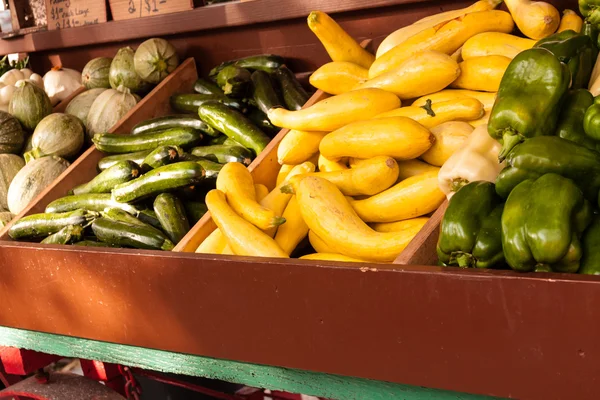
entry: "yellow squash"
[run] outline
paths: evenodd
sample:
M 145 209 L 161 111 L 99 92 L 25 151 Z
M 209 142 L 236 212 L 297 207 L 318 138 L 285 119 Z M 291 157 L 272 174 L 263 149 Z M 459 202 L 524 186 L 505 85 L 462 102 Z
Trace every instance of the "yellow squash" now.
M 296 165 L 308 160 L 315 154 L 318 152 L 321 139 L 328 133 L 326 132 L 315 132 L 295 130 L 290 130 L 281 141 L 278 147 L 277 154 L 279 164 L 287 164 Z
M 568 30 L 573 30 L 578 33 L 582 31 L 583 22 L 582 18 L 574 11 L 569 9 L 563 10 L 563 15 L 558 28 L 557 32 L 562 32 Z
M 271 228 L 282 224 L 286 221 L 271 210 L 262 206 L 257 202 L 253 179 L 250 173 L 243 164 L 235 162 L 230 162 L 223 166 L 218 175 L 216 182 L 216 188 L 224 193 L 230 206 L 243 218 L 263 230 Z
M 393 117 L 407 117 L 417 122 L 426 128 L 431 128 L 447 121 L 465 120 L 466 121 L 481 118 L 484 114 L 483 104 L 479 100 L 472 98 L 460 98 L 453 100 L 445 101 L 434 104 L 417 107 L 413 106 L 404 107 L 378 115 L 375 119 L 387 119 Z
M 380 233 L 373 230 L 361 220 L 337 187 L 327 180 L 317 177 L 307 177 L 298 182 L 296 195 L 302 215 L 309 228 L 332 249 L 331 253 L 340 254 L 355 258 L 372 261 L 393 261 L 409 243 L 412 237 L 403 232 Z
M 348 262 L 354 262 L 363 263 L 366 261 L 355 258 L 346 256 L 340 254 L 328 253 L 312 253 L 314 254 L 309 254 L 301 257 L 298 259 L 311 260 L 333 261 Z
M 458 63 L 462 61 L 462 55 L 461 55 L 463 46 L 462 48 L 462 46 L 459 48 L 449 56 Z
M 287 175 L 284 181 L 278 185 L 264 198 L 260 201 L 260 205 L 274 212 L 278 216 L 282 216 L 283 213 L 288 203 L 292 196 L 291 194 L 282 192 L 281 189 L 283 186 L 288 184 L 290 179 L 297 175 L 314 172 L 315 168 L 314 164 L 310 162 L 305 162 L 294 167 Z M 275 236 L 276 228 L 271 228 L 266 230 L 266 233 L 272 237 Z
M 491 109 L 487 109 L 482 117 L 476 120 L 474 120 L 468 121 L 469 125 L 470 125 L 475 128 L 481 125 L 487 124 L 489 120 L 491 113 Z
M 309 14 L 307 21 L 309 27 L 321 42 L 329 55 L 333 61 L 345 61 L 354 63 L 368 69 L 376 57 L 364 49 L 327 14 L 320 11 L 314 11 Z
M 410 99 L 442 90 L 455 80 L 461 73 L 458 63 L 446 54 L 435 51 L 424 51 L 412 55 L 396 68 L 390 70 L 374 78 L 361 83 L 355 89 L 372 88 L 378 88 L 386 90 L 395 94 L 402 99 Z
M 401 103 L 396 95 L 380 89 L 370 88 L 366 89 L 356 90 L 330 97 L 309 107 L 296 111 L 290 111 L 283 108 L 274 108 L 268 111 L 268 118 L 274 125 L 284 128 L 311 131 L 332 131 L 353 122 L 369 119 L 380 113 L 400 107 Z
M 428 217 L 419 217 L 400 221 L 385 223 L 377 223 L 372 225 L 373 229 L 379 232 L 390 232 L 407 231 L 412 231 L 415 235 L 419 232 L 429 219 Z
M 321 142 L 319 149 L 321 154 L 330 159 L 335 160 L 345 157 L 368 158 L 379 156 L 388 156 L 398 159 L 410 159 L 418 157 L 430 148 L 433 143 L 434 139 L 429 130 L 413 120 L 405 117 L 389 117 L 357 122 L 347 125 L 327 135 Z
M 210 233 L 198 247 L 195 252 L 197 253 L 212 254 L 221 254 L 225 247 L 227 246 L 227 241 L 218 227 L 211 233 Z
M 294 167 L 296 165 L 291 165 L 285 164 L 283 165 L 282 165 L 278 173 L 276 181 L 276 186 L 279 186 L 286 178 L 289 173 Z
M 292 196 L 285 209 L 283 216 L 286 220 L 285 224 L 281 225 L 278 229 L 274 239 L 284 252 L 291 254 L 298 245 L 308 234 L 308 227 L 303 219 L 295 196 Z
M 318 170 L 321 172 L 328 172 L 335 171 L 344 170 L 348 169 L 347 163 L 347 158 L 342 158 L 338 160 L 334 161 L 329 159 L 325 157 L 321 154 L 319 154 L 318 163 Z
M 262 199 L 268 195 L 269 191 L 267 187 L 265 185 L 261 184 L 254 184 L 255 191 L 256 197 L 256 201 L 258 202 L 262 201 Z
M 438 51 L 447 54 L 452 54 L 467 41 L 470 37 L 483 32 L 493 31 L 509 33 L 513 30 L 514 24 L 510 14 L 503 11 L 493 10 L 470 13 L 461 18 L 457 18 L 441 26 L 437 26 L 432 29 L 437 29 L 435 34 L 426 39 L 418 41 L 407 41 L 395 47 L 374 61 L 369 70 L 369 79 L 373 78 L 398 67 L 407 59 L 416 53 L 427 50 Z
M 327 172 L 316 172 L 297 176 L 289 180 L 289 187 L 282 187 L 282 190 L 289 191 L 293 191 L 300 180 L 307 176 L 315 176 L 326 179 L 336 185 L 344 195 L 348 196 L 369 195 L 374 195 L 390 187 L 397 181 L 398 175 L 398 167 L 397 163 L 393 158 L 386 156 L 379 156 L 370 159 L 364 160 L 360 165 L 350 169 Z
M 536 41 L 531 39 L 524 38 L 509 34 L 500 32 L 485 32 L 474 36 L 467 40 L 463 46 L 461 53 L 463 60 L 467 60 L 472 58 L 493 55 L 504 56 L 512 59 L 520 52 L 531 48 L 535 45 Z
M 398 29 L 386 37 L 379 46 L 376 53 L 376 57 L 378 58 L 388 51 L 422 31 L 453 19 L 461 17 L 469 13 L 494 9 L 502 0 L 485 0 L 475 2 L 473 5 L 462 9 L 443 12 L 426 17 L 408 26 Z
M 309 81 L 312 86 L 327 93 L 335 95 L 347 92 L 353 89 L 359 83 L 364 80 L 368 79 L 368 69 L 362 67 L 356 64 L 349 62 L 340 61 L 327 63 L 320 67 L 310 76 Z
M 436 166 L 441 167 L 452 154 L 461 148 L 473 130 L 473 127 L 468 123 L 460 121 L 449 121 L 432 128 L 430 131 L 434 135 L 436 140 L 431 148 L 420 157 L 429 164 Z
M 552 5 L 548 3 L 540 1 L 520 0 L 505 0 L 504 3 L 512 15 L 517 26 L 522 33 L 529 38 L 538 40 L 547 37 L 555 32 L 559 26 L 560 20 L 560 15 L 557 9 Z
M 511 61 L 508 57 L 496 55 L 490 55 L 488 56 L 476 57 L 468 59 L 460 63 L 460 75 L 450 86 L 454 88 L 464 89 L 478 91 L 497 92 L 503 75 Z
M 314 232 L 309 230 L 309 231 L 308 235 L 309 241 L 314 250 L 318 252 L 319 253 L 334 253 L 334 250 L 330 247 Z
M 290 258 L 277 244 L 272 238 L 237 214 L 229 205 L 226 200 L 224 193 L 217 189 L 212 189 L 206 196 L 205 200 L 208 208 L 214 221 L 226 238 L 228 244 L 235 254 L 240 255 L 264 257 Z
M 391 222 L 418 217 L 430 213 L 439 207 L 445 198 L 438 185 L 437 171 L 423 174 L 411 177 L 404 180 L 387 190 L 369 198 L 352 202 L 352 206 L 362 220 L 366 222 Z
M 491 110 L 496 98 L 496 93 L 492 92 L 482 92 L 469 90 L 455 89 L 447 89 L 434 93 L 423 96 L 413 102 L 412 106 L 422 107 L 426 105 L 428 99 L 434 104 L 457 99 L 472 98 L 479 100 L 483 105 L 484 110 Z
M 413 176 L 423 174 L 429 172 L 439 172 L 440 168 L 433 166 L 422 161 L 417 159 L 412 160 L 398 161 L 399 169 L 399 173 L 398 182 Z

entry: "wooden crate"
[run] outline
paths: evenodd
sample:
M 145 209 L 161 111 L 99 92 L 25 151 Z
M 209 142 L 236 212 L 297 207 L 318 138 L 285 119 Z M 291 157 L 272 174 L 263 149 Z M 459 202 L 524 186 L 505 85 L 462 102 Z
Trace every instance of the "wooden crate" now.
M 158 85 L 131 110 L 114 126 L 110 129 L 109 133 L 128 133 L 138 123 L 145 120 L 170 113 L 169 97 L 175 93 L 189 91 L 193 84 L 197 79 L 197 72 L 193 58 L 188 58 L 172 73 Z M 11 240 L 7 232 L 15 221 L 27 215 L 44 212 L 46 205 L 58 198 L 65 196 L 69 190 L 77 185 L 87 182 L 97 175 L 97 162 L 105 155 L 92 145 L 75 161 L 50 185 L 31 202 L 28 206 L 0 231 L 0 240 Z M 62 101 L 55 110 L 66 108 L 68 101 Z

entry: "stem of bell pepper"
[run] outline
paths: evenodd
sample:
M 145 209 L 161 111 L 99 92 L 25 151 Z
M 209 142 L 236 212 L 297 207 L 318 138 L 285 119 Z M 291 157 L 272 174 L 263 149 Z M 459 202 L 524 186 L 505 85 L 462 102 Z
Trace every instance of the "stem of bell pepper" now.
M 516 131 L 511 128 L 506 128 L 504 133 L 502 137 L 503 137 L 503 145 L 498 157 L 499 162 L 503 162 L 504 160 L 512 150 L 516 146 L 523 141 L 522 137 Z

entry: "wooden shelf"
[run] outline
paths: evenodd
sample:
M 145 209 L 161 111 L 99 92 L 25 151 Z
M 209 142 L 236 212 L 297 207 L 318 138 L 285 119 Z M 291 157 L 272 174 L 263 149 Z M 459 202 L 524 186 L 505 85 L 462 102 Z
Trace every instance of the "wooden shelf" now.
M 423 2 L 428 0 L 372 0 L 367 2 L 359 0 L 257 0 L 249 2 L 228 3 L 196 8 L 192 11 L 120 21 L 111 21 L 106 23 L 75 28 L 37 32 L 0 40 L 0 54 L 33 52 L 114 42 L 119 42 L 154 36 L 166 36 L 176 34 L 283 20 L 306 17 L 310 11 L 317 10 L 334 13 L 376 8 L 395 5 Z

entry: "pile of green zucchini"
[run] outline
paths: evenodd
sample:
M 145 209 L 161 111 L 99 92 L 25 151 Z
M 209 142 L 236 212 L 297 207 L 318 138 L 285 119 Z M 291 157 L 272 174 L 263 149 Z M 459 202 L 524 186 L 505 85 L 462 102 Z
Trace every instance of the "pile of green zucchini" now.
M 73 188 L 68 195 L 48 204 L 44 213 L 27 216 L 16 222 L 9 230 L 9 236 L 15 240 L 39 241 L 50 244 L 71 244 L 85 246 L 124 247 L 155 250 L 171 250 L 186 234 L 208 209 L 202 200 L 206 192 L 214 188 L 216 178 L 223 164 L 230 162 L 239 162 L 248 165 L 266 146 L 277 130 L 266 117 L 266 111 L 272 107 L 301 108 L 309 97 L 279 56 L 260 55 L 223 63 L 209 72 L 212 80 L 199 79 L 194 86 L 195 94 L 178 94 L 171 97 L 171 107 L 182 114 L 165 116 L 142 122 L 132 129 L 131 135 L 101 133 L 94 135 L 92 140 L 97 149 L 108 154 L 98 162 L 99 174 L 91 181 Z

